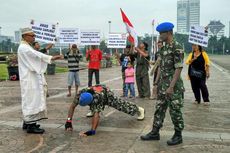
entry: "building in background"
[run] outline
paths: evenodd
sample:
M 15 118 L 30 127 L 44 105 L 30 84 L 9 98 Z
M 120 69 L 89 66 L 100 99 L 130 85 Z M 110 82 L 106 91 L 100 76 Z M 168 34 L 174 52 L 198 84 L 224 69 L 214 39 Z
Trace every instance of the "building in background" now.
M 177 3 L 177 31 L 178 33 L 187 34 L 189 31 L 191 25 L 200 25 L 200 0 L 178 0 Z
M 0 35 L 0 44 L 2 41 L 6 41 L 11 40 L 9 41 L 14 42 L 14 37 L 12 36 L 8 36 Z
M 15 31 L 15 43 L 20 43 L 22 37 L 21 36 L 21 31 L 19 30 L 20 31 Z
M 225 25 L 220 22 L 220 20 L 212 20 L 208 25 L 209 37 L 214 36 L 216 36 L 218 40 L 222 37 L 224 36 L 225 32 Z
M 230 20 L 229 22 L 229 39 L 230 37 Z
M 189 8 L 188 4 L 188 0 L 181 0 L 177 1 L 177 32 L 180 33 L 186 33 L 188 32 L 189 20 L 189 14 L 188 9 L 189 11 L 188 6 Z

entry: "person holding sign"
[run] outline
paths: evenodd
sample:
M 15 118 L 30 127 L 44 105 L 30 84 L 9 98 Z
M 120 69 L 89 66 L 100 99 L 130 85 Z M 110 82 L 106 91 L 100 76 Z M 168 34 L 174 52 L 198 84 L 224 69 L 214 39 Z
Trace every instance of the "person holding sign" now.
M 29 133 L 40 134 L 44 133 L 44 129 L 39 128 L 40 126 L 36 122 L 43 119 L 47 119 L 46 102 L 46 97 L 47 85 L 45 79 L 44 74 L 47 68 L 48 63 L 52 63 L 52 60 L 62 59 L 63 57 L 62 55 L 50 56 L 46 55 L 35 50 L 31 47 L 35 39 L 35 35 L 31 28 L 23 28 L 21 30 L 22 36 L 22 40 L 19 46 L 18 51 L 18 62 L 20 78 L 21 94 L 22 101 L 23 125 L 23 130 L 25 130 Z
M 186 61 L 186 64 L 189 65 L 188 74 L 188 75 L 190 79 L 192 88 L 195 98 L 195 104 L 200 104 L 201 100 L 201 96 L 200 91 L 201 91 L 204 103 L 204 105 L 209 105 L 209 94 L 208 89 L 206 83 L 206 78 L 207 80 L 210 76 L 209 65 L 210 67 L 210 61 L 208 55 L 202 48 L 200 45 L 197 45 L 193 44 L 192 46 L 192 50 L 193 50 L 189 55 Z
M 73 85 L 73 81 L 75 82 L 75 86 L 76 92 L 75 92 L 77 95 L 78 91 L 78 87 L 80 86 L 79 69 L 79 62 L 81 57 L 82 59 L 82 56 L 79 51 L 79 49 L 78 49 L 76 44 L 73 44 L 70 49 L 70 51 L 65 55 L 65 58 L 69 59 L 68 60 L 68 67 L 69 71 L 68 78 L 68 92 L 67 97 L 70 97 L 71 95 L 71 86 Z
M 96 84 L 100 84 L 99 71 L 100 67 L 100 63 L 102 59 L 102 51 L 99 49 L 94 45 L 92 45 L 92 50 L 89 50 L 86 54 L 86 58 L 88 62 L 89 60 L 88 69 L 88 87 L 92 86 L 92 79 L 94 73 L 95 75 Z
M 143 120 L 145 116 L 145 112 L 144 108 L 140 107 L 133 103 L 120 99 L 116 96 L 114 94 L 109 88 L 103 85 L 95 85 L 97 86 L 93 86 L 86 88 L 82 89 L 79 93 L 75 98 L 73 102 L 70 106 L 68 113 L 68 117 L 66 122 L 65 125 L 65 130 L 67 131 L 71 131 L 73 130 L 72 121 L 75 108 L 79 105 L 81 106 L 85 106 L 89 105 L 90 109 L 93 113 L 93 115 L 91 129 L 87 131 L 80 132 L 80 136 L 91 136 L 96 134 L 96 130 L 99 123 L 100 115 L 100 111 L 101 113 L 104 109 L 106 105 L 114 108 L 120 111 L 130 115 L 132 116 L 136 115 L 137 116 L 137 120 Z
M 50 49 L 54 46 L 53 45 L 52 43 L 48 44 L 45 48 L 40 49 L 40 44 L 36 41 L 32 43 L 33 48 L 38 51 L 43 52 L 41 53 L 47 54 L 49 49 Z
M 146 42 L 142 42 L 141 44 L 140 42 L 138 49 L 136 46 L 135 50 L 137 51 L 135 55 L 136 59 L 136 80 L 139 97 L 140 98 L 142 98 L 149 99 L 151 94 L 150 93 L 150 86 L 148 70 L 149 70 L 149 62 L 150 58 L 148 50 L 148 44 Z
M 184 90 L 183 82 L 181 78 L 181 73 L 183 66 L 184 51 L 182 47 L 179 43 L 174 40 L 173 35 L 173 31 L 174 25 L 169 22 L 164 22 L 157 26 L 156 30 L 160 33 L 160 38 L 165 44 L 159 51 L 159 58 L 161 59 L 156 80 L 154 84 L 157 86 L 157 99 L 160 101 L 157 101 L 156 108 L 154 115 L 154 119 L 152 129 L 148 134 L 141 136 L 141 140 L 160 140 L 160 136 L 159 131 L 163 124 L 166 112 L 169 106 L 169 111 L 174 127 L 175 132 L 172 138 L 166 142 L 169 145 L 175 145 L 183 143 L 182 135 L 182 131 L 184 128 L 184 122 L 181 109 L 183 105 L 182 97 Z

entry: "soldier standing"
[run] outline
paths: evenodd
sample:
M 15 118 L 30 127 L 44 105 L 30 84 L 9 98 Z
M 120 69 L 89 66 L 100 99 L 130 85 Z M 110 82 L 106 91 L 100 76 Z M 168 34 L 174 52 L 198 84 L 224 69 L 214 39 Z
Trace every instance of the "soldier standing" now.
M 142 140 L 160 140 L 159 130 L 163 125 L 164 120 L 166 111 L 169 106 L 169 111 L 174 127 L 175 132 L 172 138 L 166 142 L 169 145 L 175 145 L 179 144 L 183 142 L 182 137 L 182 131 L 184 127 L 184 123 L 181 109 L 183 105 L 182 97 L 184 90 L 183 82 L 180 75 L 183 67 L 184 52 L 180 44 L 173 39 L 173 32 L 174 24 L 166 22 L 159 25 L 156 30 L 160 33 L 160 37 L 164 43 L 164 45 L 159 52 L 159 56 L 161 59 L 160 65 L 158 71 L 157 77 L 154 85 L 157 85 L 157 89 L 158 91 L 157 95 L 158 101 L 156 105 L 156 109 L 154 114 L 154 118 L 152 130 L 147 134 L 141 137 Z

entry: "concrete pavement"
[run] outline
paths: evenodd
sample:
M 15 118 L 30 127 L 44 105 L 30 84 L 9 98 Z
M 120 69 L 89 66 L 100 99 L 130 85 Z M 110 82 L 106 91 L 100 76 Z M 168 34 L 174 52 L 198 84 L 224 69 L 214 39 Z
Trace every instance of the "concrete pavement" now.
M 66 120 L 68 108 L 73 98 L 66 98 L 67 90 L 66 86 L 67 78 L 67 74 L 57 74 L 54 76 L 47 76 L 47 80 L 49 85 L 49 92 L 51 96 L 48 99 L 48 115 L 49 119 L 44 121 L 40 122 L 41 126 L 45 128 L 46 132 L 42 135 L 38 135 L 28 134 L 21 129 L 22 124 L 21 119 L 20 92 L 19 82 L 0 82 L 0 148 L 0 152 L 48 152 L 99 153 L 147 153 L 158 152 L 163 153 L 170 152 L 174 153 L 183 152 L 187 153 L 202 152 L 229 152 L 230 147 L 230 121 L 229 117 L 230 113 L 230 76 L 229 72 L 218 65 L 212 63 L 211 73 L 211 77 L 207 82 L 210 95 L 211 105 L 207 107 L 202 104 L 198 105 L 192 104 L 194 97 L 190 86 L 190 82 L 186 80 L 187 66 L 183 69 L 183 76 L 186 89 L 184 103 L 184 110 L 185 129 L 183 133 L 184 143 L 180 145 L 170 147 L 165 143 L 173 134 L 173 128 L 169 114 L 167 113 L 163 128 L 161 130 L 161 141 L 144 142 L 139 139 L 140 135 L 147 133 L 151 128 L 154 109 L 155 101 L 151 100 L 145 100 L 135 99 L 134 102 L 146 109 L 146 117 L 144 121 L 138 121 L 134 118 L 111 108 L 106 108 L 101 117 L 100 125 L 95 136 L 84 138 L 79 138 L 78 133 L 82 130 L 86 130 L 90 129 L 90 118 L 86 118 L 85 115 L 88 111 L 88 107 L 78 107 L 74 116 L 73 122 L 74 132 L 64 132 L 64 124 Z M 118 95 L 122 94 L 121 87 L 121 77 L 120 66 L 101 70 L 101 82 L 107 85 Z M 81 88 L 87 86 L 87 71 L 83 70 L 80 74 L 81 84 Z

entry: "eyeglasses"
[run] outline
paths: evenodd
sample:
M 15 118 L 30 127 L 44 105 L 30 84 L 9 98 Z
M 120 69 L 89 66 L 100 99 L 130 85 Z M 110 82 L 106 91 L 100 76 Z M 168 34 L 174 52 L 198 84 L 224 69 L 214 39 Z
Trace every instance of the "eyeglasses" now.
M 27 36 L 34 37 L 37 35 L 31 35 L 27 34 Z

